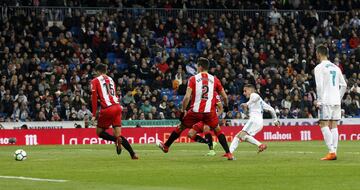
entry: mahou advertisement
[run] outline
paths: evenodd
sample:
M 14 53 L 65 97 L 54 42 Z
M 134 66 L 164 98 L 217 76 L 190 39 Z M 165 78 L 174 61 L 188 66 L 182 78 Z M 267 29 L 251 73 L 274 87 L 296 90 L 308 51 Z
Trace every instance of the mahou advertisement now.
M 94 128 L 74 128 L 72 129 L 54 129 L 38 130 L 34 129 L 14 130 L 0 130 L 0 145 L 14 145 L 11 140 L 16 139 L 15 145 L 57 145 L 80 144 L 110 144 L 113 142 L 106 141 L 98 137 L 97 136 Z M 262 131 L 257 134 L 256 138 L 261 141 L 301 141 L 322 140 L 322 135 L 319 126 L 290 126 L 283 127 L 265 126 Z M 155 143 L 157 139 L 165 142 L 175 127 L 153 127 L 151 128 L 123 128 L 123 135 L 128 139 L 130 143 L 145 144 Z M 342 125 L 338 127 L 339 129 L 339 140 L 360 140 L 360 125 Z M 233 138 L 243 127 L 222 127 L 222 129 L 229 143 Z M 188 143 L 193 142 L 187 136 L 187 130 L 184 130 L 177 142 Z M 214 141 L 218 140 L 214 135 Z

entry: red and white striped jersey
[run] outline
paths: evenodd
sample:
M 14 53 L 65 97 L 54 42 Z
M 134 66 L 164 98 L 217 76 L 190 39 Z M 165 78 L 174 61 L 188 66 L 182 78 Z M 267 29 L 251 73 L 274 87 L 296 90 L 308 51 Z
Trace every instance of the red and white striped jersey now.
M 192 90 L 191 106 L 190 107 L 194 112 L 201 113 L 207 113 L 211 112 L 216 111 L 216 93 L 219 94 L 223 89 L 221 83 L 218 78 L 217 78 L 212 75 L 205 72 L 203 72 L 191 77 L 189 80 L 188 88 L 191 88 Z
M 92 112 L 94 117 L 96 115 L 98 98 L 99 96 L 101 107 L 102 109 L 120 103 L 119 98 L 116 94 L 116 89 L 115 84 L 112 78 L 106 75 L 102 75 L 95 78 L 91 81 L 92 99 Z

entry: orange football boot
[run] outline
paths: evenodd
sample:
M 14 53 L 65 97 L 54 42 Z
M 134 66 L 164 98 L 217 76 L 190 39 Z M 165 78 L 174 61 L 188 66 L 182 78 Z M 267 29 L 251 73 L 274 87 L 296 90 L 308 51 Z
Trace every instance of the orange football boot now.
M 262 144 L 258 146 L 258 153 L 262 152 L 267 149 L 267 145 L 266 144 Z
M 329 153 L 324 157 L 320 159 L 322 160 L 336 160 L 337 158 L 336 153 Z

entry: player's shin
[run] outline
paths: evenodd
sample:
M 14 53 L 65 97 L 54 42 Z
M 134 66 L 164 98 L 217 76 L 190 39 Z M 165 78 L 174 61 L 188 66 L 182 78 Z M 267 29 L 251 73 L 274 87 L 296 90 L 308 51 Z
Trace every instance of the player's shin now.
M 331 131 L 333 139 L 333 147 L 335 151 L 335 153 L 337 152 L 338 142 L 339 137 L 338 128 L 332 128 Z
M 101 132 L 97 135 L 101 138 L 106 140 L 115 142 L 116 141 L 116 137 L 111 135 L 105 131 L 103 131 Z
M 227 143 L 226 138 L 224 134 L 220 134 L 216 137 L 218 137 L 219 142 L 223 148 L 226 153 L 230 153 L 229 147 Z
M 170 147 L 173 142 L 179 137 L 182 131 L 178 128 L 174 130 L 171 134 L 167 141 L 164 143 L 165 146 Z
M 129 153 L 132 158 L 135 154 L 135 153 L 132 148 L 130 144 L 125 137 L 121 136 L 122 141 L 122 145 Z
M 206 133 L 205 136 L 206 142 L 208 145 L 210 150 L 213 150 L 213 141 L 211 133 Z
M 240 140 L 237 134 L 232 141 L 230 145 L 230 149 L 229 149 L 232 154 L 237 148 L 240 142 Z
M 198 135 L 194 135 L 191 139 L 197 142 L 202 143 L 207 143 L 207 141 L 205 139 Z
M 257 146 L 260 146 L 262 144 L 260 142 L 253 137 L 249 135 L 245 135 L 244 138 L 246 141 Z
M 333 144 L 333 137 L 331 132 L 328 126 L 324 126 L 326 127 L 322 127 L 321 129 L 324 139 L 325 143 L 327 146 L 330 153 L 334 153 L 335 152 Z

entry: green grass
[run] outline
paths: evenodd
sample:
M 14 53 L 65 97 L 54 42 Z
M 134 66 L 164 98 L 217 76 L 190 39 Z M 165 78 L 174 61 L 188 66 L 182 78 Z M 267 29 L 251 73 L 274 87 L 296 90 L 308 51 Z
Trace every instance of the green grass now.
M 134 145 L 134 149 L 138 152 L 141 160 L 131 160 L 126 151 L 120 156 L 115 155 L 114 145 L 47 146 L 18 147 L 14 146 L 0 147 L 0 176 L 22 176 L 26 177 L 70 180 L 63 183 L 33 181 L 14 179 L 6 179 L 0 178 L 0 189 L 8 190 L 15 189 L 35 189 L 39 190 L 46 189 L 124 189 L 134 190 L 141 189 L 162 189 L 166 190 L 179 189 L 207 189 L 222 190 L 233 189 L 256 190 L 279 190 L 283 189 L 290 190 L 307 190 L 311 189 L 318 190 L 326 189 L 337 190 L 360 189 L 360 162 L 359 141 L 340 142 L 338 161 L 322 161 L 318 160 L 327 152 L 323 142 L 317 141 L 313 142 L 276 142 L 268 143 L 268 150 L 258 155 L 255 147 L 247 144 L 241 144 L 235 154 L 237 161 L 228 161 L 221 157 L 223 152 L 217 147 L 217 157 L 206 157 L 207 147 L 201 144 L 174 144 L 168 154 L 163 153 L 153 145 Z M 22 148 L 27 151 L 29 158 L 21 162 L 15 161 L 12 155 L 17 148 Z

